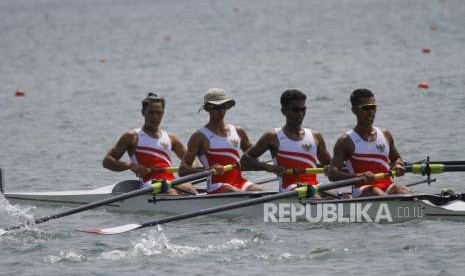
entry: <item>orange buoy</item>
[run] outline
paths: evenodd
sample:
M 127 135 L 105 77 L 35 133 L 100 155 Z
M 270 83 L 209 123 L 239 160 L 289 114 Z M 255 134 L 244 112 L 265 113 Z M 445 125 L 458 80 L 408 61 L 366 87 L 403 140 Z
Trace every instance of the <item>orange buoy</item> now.
M 432 32 L 433 31 L 436 31 L 438 29 L 436 24 L 431 24 L 430 28 Z
M 109 61 L 105 58 L 101 58 L 100 61 L 100 63 L 106 63 Z
M 426 47 L 422 49 L 422 52 L 427 54 L 431 53 L 431 49 Z
M 24 91 L 21 89 L 17 89 L 15 92 L 15 96 L 17 97 L 21 97 L 25 96 L 25 91 Z
M 429 87 L 429 83 L 425 82 L 421 82 L 418 84 L 418 88 L 424 89 L 428 89 Z

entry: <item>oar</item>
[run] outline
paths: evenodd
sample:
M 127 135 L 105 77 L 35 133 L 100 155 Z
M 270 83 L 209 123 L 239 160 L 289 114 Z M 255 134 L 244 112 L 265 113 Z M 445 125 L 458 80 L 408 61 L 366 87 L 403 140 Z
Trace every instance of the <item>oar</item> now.
M 161 182 L 154 182 L 151 186 L 140 189 L 126 193 L 111 197 L 87 204 L 65 211 L 59 213 L 36 219 L 35 219 L 33 223 L 27 223 L 15 226 L 12 226 L 5 229 L 0 229 L 0 235 L 6 233 L 7 231 L 22 228 L 32 224 L 39 224 L 51 220 L 63 217 L 109 204 L 126 199 L 138 196 L 143 194 L 154 193 L 159 193 L 166 190 L 170 187 L 174 187 L 180 184 L 207 177 L 212 174 L 215 170 L 212 169 L 208 170 L 181 177 L 172 181 L 163 183 Z M 235 165 L 228 165 L 223 168 L 224 171 L 228 171 L 232 169 Z
M 289 175 L 294 174 L 324 174 L 326 169 L 319 167 L 315 168 L 303 168 L 287 169 L 284 173 Z
M 109 235 L 114 234 L 121 234 L 132 230 L 144 228 L 195 217 L 241 208 L 267 202 L 284 198 L 297 196 L 300 198 L 306 198 L 311 197 L 316 193 L 325 191 L 366 181 L 366 177 L 358 177 L 350 179 L 312 186 L 311 185 L 301 186 L 292 191 L 266 196 L 238 202 L 216 207 L 201 210 L 169 217 L 140 224 L 130 224 L 109 228 L 97 228 L 81 229 L 77 231 L 95 234 Z M 382 179 L 390 175 L 390 174 L 379 173 L 375 175 L 375 179 Z
M 405 166 L 406 171 L 409 172 L 416 174 L 430 175 L 431 174 L 437 174 L 445 172 L 464 172 L 465 170 L 465 164 L 463 165 L 451 165 L 435 163 L 424 163 L 420 164 L 414 164 Z
M 448 161 L 429 161 L 430 164 L 435 164 L 452 165 L 465 165 L 465 160 L 450 160 Z M 426 162 L 428 160 L 424 159 L 426 160 L 421 160 L 409 163 L 406 165 L 413 164 L 421 164 Z

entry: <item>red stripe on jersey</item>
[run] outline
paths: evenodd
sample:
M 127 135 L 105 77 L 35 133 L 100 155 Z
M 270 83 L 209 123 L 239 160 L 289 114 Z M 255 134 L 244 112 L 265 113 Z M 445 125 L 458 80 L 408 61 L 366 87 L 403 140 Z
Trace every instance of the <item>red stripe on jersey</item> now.
M 315 158 L 310 154 L 302 153 L 298 152 L 282 151 L 278 151 L 278 154 L 283 154 L 293 156 L 304 158 L 309 160 L 316 164 L 317 162 Z M 285 158 L 284 155 L 283 158 Z
M 227 183 L 232 185 L 240 189 L 246 181 L 241 175 L 241 171 L 239 166 L 235 166 L 232 171 L 226 172 L 220 175 L 212 175 L 211 180 L 212 183 Z M 211 154 L 207 153 L 206 155 L 209 165 L 212 166 L 216 164 L 223 165 L 237 164 L 237 160 L 230 156 Z
M 362 161 L 351 158 L 351 164 L 354 171 L 354 173 L 363 173 L 369 171 L 376 174 L 379 173 L 385 173 L 390 171 L 386 168 L 386 167 L 379 163 L 376 162 Z M 390 177 L 380 180 L 375 180 L 373 185 L 380 188 L 385 191 L 390 185 L 393 182 L 391 177 Z M 357 184 L 354 186 L 359 187 L 365 185 L 367 185 L 363 183 L 359 183 L 361 184 Z
M 213 153 L 224 153 L 222 152 L 229 153 L 235 155 L 239 160 L 240 158 L 240 152 L 239 154 L 238 150 L 230 148 L 211 148 L 207 151 Z
M 387 156 L 379 154 L 365 154 L 355 153 L 351 156 L 355 157 L 368 158 L 373 158 L 380 159 L 385 162 L 388 163 L 389 163 L 389 160 Z
M 161 150 L 150 147 L 138 146 L 136 148 L 136 151 L 139 150 L 151 151 L 152 152 L 158 153 L 166 157 L 166 159 L 171 161 L 170 155 L 165 152 Z
M 282 188 L 285 189 L 289 186 L 293 184 L 304 184 L 315 185 L 319 183 L 317 179 L 316 174 L 294 174 L 292 175 L 283 175 L 281 180 Z M 300 169 L 308 168 L 309 166 L 308 164 L 300 162 L 296 160 L 286 158 L 277 156 L 276 158 L 278 166 L 285 168 Z
M 139 164 L 145 167 L 150 168 L 160 168 L 169 167 L 172 165 L 171 164 L 160 158 L 154 158 L 154 156 L 146 153 L 136 152 L 136 156 L 138 163 Z M 170 181 L 176 178 L 173 173 L 160 171 L 159 171 L 158 172 L 154 172 L 151 174 L 142 178 L 144 182 L 148 181 L 152 179 L 164 179 Z

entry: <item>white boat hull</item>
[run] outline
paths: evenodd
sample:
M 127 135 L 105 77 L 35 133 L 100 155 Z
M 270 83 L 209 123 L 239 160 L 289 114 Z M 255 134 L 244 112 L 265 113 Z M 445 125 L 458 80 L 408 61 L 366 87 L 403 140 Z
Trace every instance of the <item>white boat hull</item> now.
M 291 222 L 298 221 L 321 222 L 378 222 L 382 223 L 399 222 L 422 219 L 442 219 L 465 220 L 465 203 L 460 196 L 456 198 L 423 194 L 419 195 L 393 195 L 381 197 L 369 197 L 353 199 L 314 199 L 300 200 L 296 198 L 283 199 L 278 201 L 241 208 L 222 213 L 220 215 L 237 215 L 261 220 L 267 222 Z M 274 192 L 247 192 L 245 193 L 231 193 L 210 195 L 182 196 L 160 195 L 143 195 L 117 202 L 103 207 L 109 210 L 127 212 L 143 212 L 175 214 L 180 214 L 223 205 L 266 195 L 274 194 Z M 67 206 L 74 207 L 104 199 L 122 193 L 137 189 L 139 185 L 137 181 L 125 181 L 118 184 L 91 190 L 52 192 L 5 192 L 4 196 L 12 203 L 26 204 L 35 206 L 40 205 Z

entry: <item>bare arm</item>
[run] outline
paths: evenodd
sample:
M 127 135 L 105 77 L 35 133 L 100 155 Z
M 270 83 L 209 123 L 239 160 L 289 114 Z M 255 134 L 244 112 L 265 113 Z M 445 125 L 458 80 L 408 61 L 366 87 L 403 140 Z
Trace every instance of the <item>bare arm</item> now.
M 259 139 L 257 143 L 246 151 L 243 155 L 241 159 L 241 165 L 245 168 L 249 170 L 263 170 L 271 172 L 278 174 L 282 173 L 285 169 L 274 165 L 268 164 L 264 162 L 260 162 L 257 158 L 269 150 L 272 156 L 275 156 L 278 148 L 276 134 L 272 131 L 266 133 Z
M 135 146 L 137 142 L 137 134 L 131 131 L 125 133 L 121 136 L 117 142 L 107 153 L 104 158 L 102 163 L 103 167 L 113 171 L 117 171 L 118 172 L 127 170 L 131 168 L 131 163 L 125 162 L 120 160 L 126 152 L 131 153 L 135 150 Z
M 384 129 L 383 128 L 383 133 L 388 141 L 390 149 L 389 156 L 389 158 L 393 163 L 402 162 L 401 156 L 400 155 L 395 145 L 395 143 L 392 135 L 388 130 Z
M 396 176 L 400 176 L 404 175 L 405 172 L 404 163 L 395 145 L 395 143 L 392 135 L 388 130 L 384 129 L 383 128 L 383 133 L 388 141 L 390 149 L 389 155 L 389 159 L 393 164 L 391 170 L 395 170 L 396 172 Z
M 193 164 L 197 156 L 204 153 L 206 147 L 205 143 L 209 143 L 200 132 L 195 132 L 189 139 L 187 147 L 187 150 L 182 158 L 181 164 L 179 168 L 178 175 L 182 176 L 190 174 L 204 170 L 203 168 L 193 168 Z
M 332 160 L 328 169 L 328 179 L 331 181 L 335 181 L 358 177 L 358 175 L 354 173 L 348 173 L 343 171 L 344 162 L 350 159 L 354 151 L 354 146 L 349 136 L 344 135 L 338 139 L 334 147 L 334 151 Z
M 331 157 L 326 147 L 325 141 L 324 140 L 322 136 L 319 132 L 313 132 L 313 134 L 316 140 L 317 144 L 317 155 L 318 159 L 323 166 L 325 166 L 329 165 L 331 161 Z
M 177 136 L 173 134 L 169 134 L 170 140 L 171 140 L 172 148 L 173 151 L 181 161 L 186 151 L 186 147 L 184 145 Z
M 140 177 L 149 174 L 151 171 L 151 169 L 131 162 L 125 162 L 120 160 L 126 151 L 130 155 L 134 154 L 135 149 L 137 144 L 137 135 L 134 131 L 130 131 L 123 134 L 117 142 L 108 152 L 104 158 L 102 163 L 103 167 L 113 171 L 122 172 L 120 171 L 130 170 Z
M 246 132 L 240 127 L 236 126 L 236 129 L 239 136 L 241 140 L 241 142 L 240 146 L 242 151 L 245 152 L 250 148 L 252 147 L 252 145 L 250 141 Z

